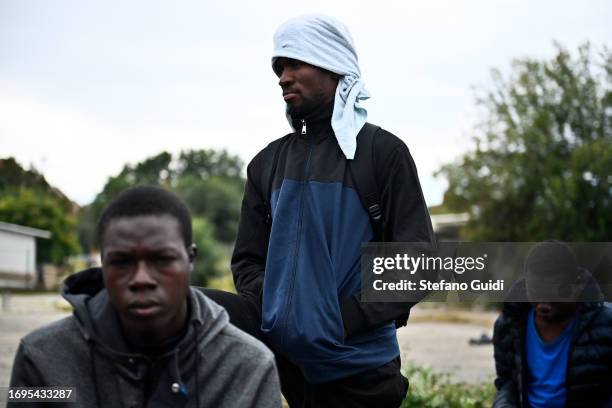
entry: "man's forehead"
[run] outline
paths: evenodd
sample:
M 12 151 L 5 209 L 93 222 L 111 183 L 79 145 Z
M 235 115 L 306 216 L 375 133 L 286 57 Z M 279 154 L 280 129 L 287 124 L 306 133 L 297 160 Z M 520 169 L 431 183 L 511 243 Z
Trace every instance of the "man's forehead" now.
M 136 227 L 147 229 L 172 229 L 179 226 L 179 221 L 173 216 L 169 214 L 142 214 L 144 215 L 122 216 L 116 217 L 110 221 L 107 230 L 114 229 L 120 229 L 118 230 L 128 229 Z
M 120 217 L 112 220 L 109 224 L 104 234 L 103 246 L 107 248 L 132 242 L 136 242 L 159 245 L 163 243 L 169 244 L 176 243 L 182 245 L 183 238 L 180 229 L 180 223 L 176 218 L 169 215 L 137 215 L 139 216 Z

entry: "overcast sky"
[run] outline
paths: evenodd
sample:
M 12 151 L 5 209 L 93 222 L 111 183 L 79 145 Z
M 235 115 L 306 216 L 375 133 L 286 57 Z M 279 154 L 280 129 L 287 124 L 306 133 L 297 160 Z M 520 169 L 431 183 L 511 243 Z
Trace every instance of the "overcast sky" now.
M 109 177 L 118 173 L 126 163 L 134 163 L 165 150 L 175 153 L 183 149 L 224 148 L 248 162 L 266 144 L 289 131 L 278 81 L 270 67 L 273 34 L 277 26 L 290 17 L 315 11 L 339 17 L 350 28 L 358 51 L 363 78 L 373 98 L 364 103 L 369 112 L 369 120 L 393 132 L 405 141 L 414 156 L 428 205 L 440 204 L 446 183 L 433 177 L 433 171 L 471 147 L 471 130 L 476 120 L 473 87 L 487 88 L 493 66 L 508 72 L 513 57 L 547 58 L 554 54 L 553 39 L 572 49 L 588 39 L 598 48 L 612 43 L 612 2 L 607 0 L 577 1 L 526 0 L 520 1 L 328 1 L 166 1 L 0 0 L 0 157 L 14 156 L 25 167 L 33 166 L 80 205 L 90 203 Z

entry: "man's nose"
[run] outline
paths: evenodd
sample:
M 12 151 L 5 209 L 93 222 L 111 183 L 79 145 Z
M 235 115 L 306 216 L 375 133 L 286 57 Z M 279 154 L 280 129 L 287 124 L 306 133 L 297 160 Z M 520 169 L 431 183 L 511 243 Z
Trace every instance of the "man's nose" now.
M 279 77 L 279 86 L 284 87 L 292 82 L 293 82 L 293 76 L 290 69 L 288 69 L 285 67 L 286 68 L 282 68 L 282 71 Z
M 129 285 L 129 289 L 136 290 L 149 288 L 153 288 L 156 286 L 156 282 L 152 275 L 153 271 L 151 269 L 149 264 L 144 260 L 139 260 L 136 265 L 136 269 L 133 274 L 130 280 Z

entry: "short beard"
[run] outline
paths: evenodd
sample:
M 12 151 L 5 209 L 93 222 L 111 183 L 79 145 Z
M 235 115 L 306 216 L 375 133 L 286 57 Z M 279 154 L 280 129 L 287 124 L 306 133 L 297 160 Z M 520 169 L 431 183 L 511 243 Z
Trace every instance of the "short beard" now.
M 312 99 L 303 99 L 303 103 L 297 106 L 286 104 L 286 112 L 294 119 L 302 119 L 307 116 L 314 111 L 318 107 L 327 103 L 326 99 L 326 95 L 319 93 L 314 95 Z
M 301 119 L 303 118 L 313 111 L 317 107 L 313 105 L 315 104 L 305 103 L 298 106 L 287 104 L 286 111 L 292 118 L 297 119 Z

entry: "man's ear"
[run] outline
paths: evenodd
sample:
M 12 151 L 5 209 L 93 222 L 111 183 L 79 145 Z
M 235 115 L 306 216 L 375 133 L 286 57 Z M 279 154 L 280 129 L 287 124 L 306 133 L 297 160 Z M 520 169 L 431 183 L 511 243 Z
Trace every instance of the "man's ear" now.
M 188 255 L 190 264 L 190 268 L 193 272 L 194 265 L 195 259 L 196 261 L 198 251 L 197 250 L 197 246 L 194 244 L 196 243 L 192 243 L 190 247 L 188 249 Z

